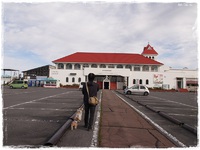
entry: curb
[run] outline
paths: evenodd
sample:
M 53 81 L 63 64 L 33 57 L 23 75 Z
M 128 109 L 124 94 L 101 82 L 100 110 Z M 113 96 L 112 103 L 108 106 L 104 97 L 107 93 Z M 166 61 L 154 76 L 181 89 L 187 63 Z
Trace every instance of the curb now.
M 50 147 L 57 144 L 59 140 L 64 134 L 71 124 L 72 120 L 73 122 L 72 118 L 75 116 L 76 112 L 71 116 L 69 118 L 61 128 L 57 130 L 55 134 L 43 145 L 46 146 L 50 146 Z M 79 108 L 83 107 L 83 104 L 82 104 Z
M 135 100 L 128 96 L 124 95 L 118 91 L 115 91 L 118 93 L 137 103 L 140 104 L 140 105 L 145 107 L 154 112 L 159 114 L 161 116 L 176 124 L 189 131 L 196 135 L 197 135 L 197 129 L 196 129 L 193 127 L 185 123 L 180 121 L 181 120 L 175 119 L 176 118 L 170 116 L 166 113 L 158 110 L 156 110 L 152 107 L 150 105 L 146 105 L 140 102 Z

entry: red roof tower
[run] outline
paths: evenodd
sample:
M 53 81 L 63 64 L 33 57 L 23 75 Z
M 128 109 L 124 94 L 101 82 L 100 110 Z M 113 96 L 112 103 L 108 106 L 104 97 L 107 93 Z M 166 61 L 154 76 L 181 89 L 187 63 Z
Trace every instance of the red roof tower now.
M 148 43 L 149 44 L 145 47 L 144 48 L 143 52 L 140 54 L 146 57 L 151 59 L 155 59 L 155 58 L 158 54 L 150 44 Z

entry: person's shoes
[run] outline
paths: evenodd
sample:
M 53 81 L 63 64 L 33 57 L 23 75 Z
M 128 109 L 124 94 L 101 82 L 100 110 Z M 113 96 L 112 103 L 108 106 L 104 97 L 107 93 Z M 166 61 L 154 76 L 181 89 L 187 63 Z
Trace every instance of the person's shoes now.
M 91 131 L 92 129 L 92 127 L 88 127 L 88 129 L 86 130 Z

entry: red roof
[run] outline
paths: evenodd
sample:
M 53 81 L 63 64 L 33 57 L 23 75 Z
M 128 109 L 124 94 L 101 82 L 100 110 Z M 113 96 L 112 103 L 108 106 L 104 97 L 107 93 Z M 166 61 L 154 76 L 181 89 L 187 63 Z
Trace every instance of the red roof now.
M 74 63 L 106 63 L 123 64 L 148 64 L 163 65 L 163 64 L 159 62 L 149 58 L 144 57 L 143 55 L 137 54 L 119 53 L 98 53 L 80 52 L 76 52 L 76 53 L 69 55 L 53 61 L 55 63 L 67 63 L 65 62 Z
M 159 54 L 154 50 L 154 48 L 148 44 L 145 48 L 144 46 L 144 49 L 142 53 L 142 55 L 148 54 L 146 55 L 150 54 L 157 55 Z

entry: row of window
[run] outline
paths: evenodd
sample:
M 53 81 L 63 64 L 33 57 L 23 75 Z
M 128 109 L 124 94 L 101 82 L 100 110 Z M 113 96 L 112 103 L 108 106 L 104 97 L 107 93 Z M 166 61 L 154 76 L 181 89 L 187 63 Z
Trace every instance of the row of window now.
M 133 84 L 143 84 L 143 80 L 141 79 L 133 79 Z M 149 80 L 147 78 L 145 81 L 146 86 L 147 85 L 149 84 Z
M 158 66 L 150 66 L 146 65 L 142 66 L 136 65 L 137 66 L 133 66 L 133 70 L 136 71 L 158 71 Z M 110 64 L 106 65 L 105 64 L 101 64 L 100 63 L 99 68 L 115 68 L 115 66 L 114 64 Z M 79 70 L 81 69 L 81 65 L 77 63 L 75 64 L 74 65 L 74 70 Z M 72 69 L 72 65 L 71 63 L 67 63 L 65 68 L 69 70 Z M 59 63 L 58 65 L 58 69 L 64 69 L 64 65 L 63 63 Z M 130 69 L 132 72 L 132 66 L 130 65 L 125 65 L 125 70 L 126 69 Z M 116 64 L 116 68 L 124 68 L 124 66 L 122 64 L 118 64 L 117 66 Z M 91 64 L 91 68 L 98 68 L 98 65 L 96 64 Z M 89 67 L 89 64 L 83 64 L 83 68 Z
M 74 82 L 72 83 L 76 82 L 75 79 L 75 77 L 72 77 L 71 80 L 71 82 Z M 69 79 L 69 77 L 66 77 L 66 82 L 70 82 Z M 81 78 L 79 76 L 78 80 L 79 84 L 81 82 Z
M 151 56 L 148 57 L 147 55 L 146 58 L 154 59 L 154 56 L 151 57 Z
M 133 84 L 143 84 L 143 80 L 141 79 L 133 79 Z M 75 79 L 75 77 L 72 77 L 71 79 L 71 83 L 72 81 L 73 83 L 76 82 Z M 146 86 L 147 85 L 149 84 L 149 80 L 147 78 L 145 81 Z M 70 82 L 69 79 L 69 77 L 66 77 L 66 82 Z M 78 80 L 79 84 L 81 82 L 81 78 L 79 76 Z M 117 81 L 116 80 L 116 82 L 117 82 Z M 119 81 L 118 80 L 118 82 L 119 82 Z M 121 82 L 122 82 L 122 81 L 121 80 Z

